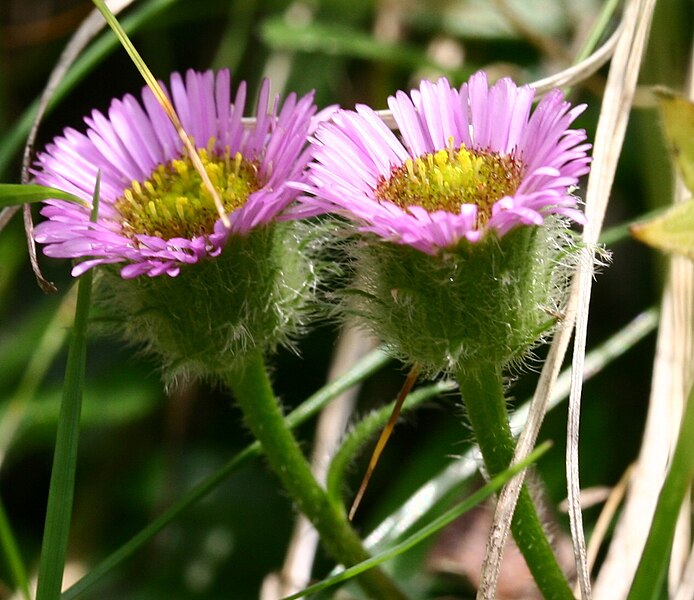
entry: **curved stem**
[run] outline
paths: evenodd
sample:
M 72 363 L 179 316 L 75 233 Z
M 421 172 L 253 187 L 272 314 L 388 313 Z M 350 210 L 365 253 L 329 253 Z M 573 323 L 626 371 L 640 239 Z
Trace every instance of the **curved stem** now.
M 360 539 L 347 520 L 343 508 L 329 499 L 327 494 L 314 478 L 309 465 L 296 440 L 287 425 L 271 386 L 262 356 L 258 352 L 249 358 L 243 371 L 229 374 L 225 380 L 233 392 L 242 411 L 247 425 L 262 445 L 269 463 L 300 510 L 315 526 L 326 549 L 333 558 L 347 567 L 366 560 L 369 556 Z M 357 581 L 371 597 L 387 600 L 405 600 L 405 596 L 381 569 L 373 569 L 360 575 Z
M 496 365 L 483 365 L 476 365 L 474 370 L 467 369 L 458 373 L 458 380 L 464 403 L 487 469 L 491 477 L 496 475 L 508 467 L 513 457 L 515 442 L 509 426 L 500 367 Z M 545 598 L 561 600 L 575 599 L 567 581 L 558 564 L 543 528 L 528 490 L 524 484 L 519 496 L 511 527 L 514 538 L 540 590 Z

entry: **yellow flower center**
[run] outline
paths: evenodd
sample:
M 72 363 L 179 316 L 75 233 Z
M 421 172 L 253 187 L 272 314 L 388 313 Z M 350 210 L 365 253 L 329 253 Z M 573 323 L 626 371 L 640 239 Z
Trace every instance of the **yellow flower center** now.
M 389 179 L 382 178 L 376 189 L 376 196 L 379 200 L 392 202 L 406 210 L 411 206 L 419 206 L 430 212 L 441 210 L 459 214 L 462 204 L 476 204 L 478 208 L 477 226 L 484 225 L 490 217 L 493 204 L 500 199 L 515 192 L 521 183 L 523 172 L 523 163 L 513 155 L 502 156 L 497 153 L 480 150 L 469 150 L 464 144 L 457 148 L 451 147 L 423 155 L 415 159 L 408 159 L 403 165 L 393 168 Z
M 133 181 L 131 185 L 115 203 L 115 207 L 121 215 L 123 232 L 128 235 L 144 234 L 169 239 L 176 237 L 191 239 L 196 236 L 212 233 L 219 216 L 212 197 L 190 159 L 186 156 L 157 167 L 145 182 Z M 240 153 L 230 156 L 228 150 L 221 155 L 213 153 L 213 139 L 206 149 L 197 150 L 203 165 L 213 185 L 219 194 L 227 214 L 242 206 L 251 194 L 260 188 L 256 165 L 243 157 Z

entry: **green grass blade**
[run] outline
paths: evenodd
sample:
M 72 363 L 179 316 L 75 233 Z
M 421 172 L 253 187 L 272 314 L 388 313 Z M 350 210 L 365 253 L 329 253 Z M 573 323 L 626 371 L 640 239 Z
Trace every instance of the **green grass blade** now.
M 351 578 L 405 552 L 434 534 L 493 494 L 515 475 L 531 464 L 548 451 L 551 446 L 551 442 L 545 442 L 534 450 L 526 459 L 511 467 L 492 479 L 483 487 L 469 496 L 466 500 L 460 503 L 403 541 L 367 560 L 360 563 L 284 599 L 282 600 L 295 600 L 310 594 L 316 593 L 336 584 Z
M 651 528 L 627 600 L 657 600 L 661 595 L 669 564 L 676 525 L 685 496 L 694 479 L 694 388 L 691 389 L 681 424 L 678 439 L 669 469 L 659 495 Z
M 4 554 L 8 566 L 16 587 L 20 592 L 24 600 L 31 600 L 26 569 L 22 561 L 18 546 L 14 536 L 1 499 L 0 500 L 0 545 Z
M 580 62 L 589 56 L 594 51 L 607 29 L 620 3 L 620 0 L 607 0 L 603 6 L 599 15 L 589 35 L 575 60 L 575 63 Z
M 73 600 L 90 588 L 151 539 L 183 512 L 208 494 L 246 462 L 262 453 L 262 448 L 258 442 L 253 442 L 213 474 L 198 484 L 168 509 L 118 549 L 62 594 L 61 600 Z M 290 427 L 296 427 L 314 415 L 333 399 L 351 387 L 375 373 L 392 360 L 382 349 L 376 349 L 368 354 L 343 376 L 326 385 L 300 405 L 285 418 Z
M 39 202 L 49 199 L 60 199 L 86 206 L 88 205 L 84 200 L 74 195 L 58 189 L 32 184 L 0 184 L 0 209 L 7 207 Z
M 87 332 L 92 286 L 93 273 L 90 269 L 79 281 L 74 323 L 70 341 L 63 390 L 63 395 L 58 423 L 46 514 L 46 518 L 39 567 L 36 600 L 56 600 L 60 597 L 72 512 L 82 399 L 85 373 Z M 97 216 L 100 181 L 100 173 L 96 179 L 91 220 L 95 221 Z

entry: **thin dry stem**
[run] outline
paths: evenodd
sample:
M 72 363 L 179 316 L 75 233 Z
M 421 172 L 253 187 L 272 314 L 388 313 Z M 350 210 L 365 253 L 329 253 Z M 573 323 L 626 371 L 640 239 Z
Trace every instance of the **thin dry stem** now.
M 592 287 L 594 248 L 597 243 L 607 205 L 635 91 L 655 5 L 655 0 L 637 0 L 627 5 L 624 16 L 624 38 L 617 47 L 611 64 L 595 141 L 594 167 L 590 175 L 586 201 L 586 214 L 588 222 L 584 231 L 584 238 L 589 255 L 590 265 L 581 265 L 577 274 L 578 300 L 572 367 L 572 388 L 569 400 L 569 412 L 567 426 L 567 475 L 570 525 L 581 595 L 586 600 L 592 598 L 591 584 L 586 554 L 580 498 L 579 463 L 579 431 L 581 398 L 590 300 Z
M 632 472 L 631 465 L 624 473 L 617 484 L 613 487 L 597 520 L 593 529 L 587 550 L 587 561 L 589 570 L 592 570 L 596 561 L 600 547 L 607 534 L 611 524 L 626 494 L 628 485 Z
M 420 365 L 415 363 L 411 368 L 403 385 L 399 393 L 392 412 L 387 423 L 380 434 L 357 493 L 350 508 L 348 515 L 349 521 L 353 520 L 376 466 L 399 417 L 402 406 L 404 402 L 418 378 L 421 369 Z

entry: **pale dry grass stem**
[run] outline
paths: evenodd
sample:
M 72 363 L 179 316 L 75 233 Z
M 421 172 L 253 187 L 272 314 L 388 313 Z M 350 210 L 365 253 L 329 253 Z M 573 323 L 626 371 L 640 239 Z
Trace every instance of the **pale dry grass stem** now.
M 608 600 L 619 599 L 626 596 L 646 541 L 658 496 L 677 437 L 686 399 L 694 381 L 694 265 L 689 259 L 674 256 L 669 259 L 669 271 L 662 299 L 662 305 L 648 412 L 640 452 L 631 477 L 625 505 L 616 527 L 608 553 L 595 585 L 595 598 Z M 670 596 L 679 599 L 692 597 L 694 563 L 689 538 L 689 495 L 678 523 L 669 574 Z M 694 98 L 694 53 L 690 59 L 689 96 Z M 675 190 L 675 202 L 680 202 L 689 197 L 680 181 Z
M 593 154 L 594 160 L 588 184 L 586 203 L 587 224 L 583 235 L 587 246 L 586 255 L 572 284 L 564 326 L 555 338 L 541 374 L 526 425 L 519 438 L 514 460 L 519 460 L 530 452 L 535 443 L 551 393 L 569 344 L 574 322 L 577 326 L 570 401 L 567 449 L 567 473 L 569 493 L 569 513 L 580 587 L 584 600 L 588 600 L 591 595 L 580 509 L 577 459 L 579 402 L 583 375 L 585 348 L 585 336 L 594 262 L 594 248 L 600 232 L 622 145 L 639 70 L 655 2 L 651 0 L 632 0 L 625 8 L 621 29 L 611 64 L 597 130 Z M 491 600 L 494 596 L 501 558 L 515 504 L 523 479 L 521 474 L 506 486 L 500 496 L 485 560 L 483 584 L 478 597 Z

